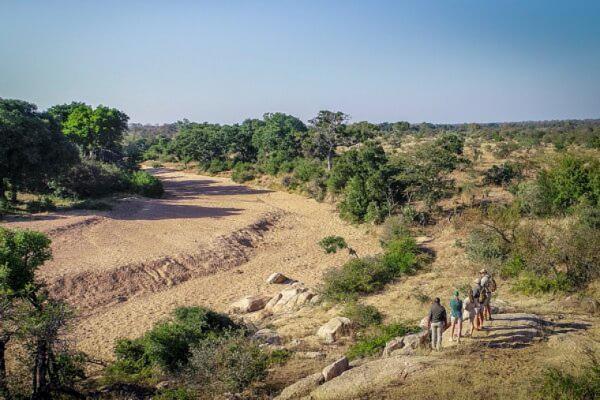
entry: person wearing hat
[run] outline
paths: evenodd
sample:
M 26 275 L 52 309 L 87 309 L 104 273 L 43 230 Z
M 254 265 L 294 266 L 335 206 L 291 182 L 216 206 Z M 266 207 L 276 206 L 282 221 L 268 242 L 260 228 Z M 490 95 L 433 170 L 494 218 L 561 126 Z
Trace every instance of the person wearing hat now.
M 480 270 L 480 284 L 482 288 L 483 294 L 483 298 L 484 300 L 481 305 L 482 319 L 488 320 L 492 320 L 491 311 L 491 307 L 490 303 L 491 301 L 492 291 L 490 287 L 492 279 L 488 272 L 485 268 Z
M 475 330 L 479 330 L 483 328 L 483 324 L 482 307 L 480 303 L 480 298 L 482 293 L 481 280 L 479 277 L 474 280 L 474 285 L 472 289 L 472 293 L 475 311 L 476 315 L 475 320 Z
M 459 291 L 455 289 L 453 299 L 452 297 L 450 301 L 451 319 L 451 340 L 454 341 L 455 339 L 455 327 L 457 327 L 457 342 L 461 343 L 460 341 L 462 334 L 462 321 L 463 307 L 463 303 L 459 296 Z

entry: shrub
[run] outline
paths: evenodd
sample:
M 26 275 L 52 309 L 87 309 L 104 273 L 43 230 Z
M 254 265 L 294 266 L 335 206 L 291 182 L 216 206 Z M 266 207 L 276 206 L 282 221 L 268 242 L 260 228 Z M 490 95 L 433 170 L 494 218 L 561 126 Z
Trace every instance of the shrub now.
M 345 249 L 349 247 L 348 246 L 344 238 L 340 236 L 325 236 L 322 240 L 318 242 L 319 246 L 328 254 L 335 253 L 339 250 Z
M 241 183 L 255 179 L 256 175 L 253 165 L 249 163 L 241 162 L 234 165 L 231 178 L 234 182 Z
M 56 206 L 50 197 L 45 196 L 40 200 L 33 200 L 28 202 L 26 206 L 27 211 L 32 213 L 36 213 L 56 210 Z
M 380 261 L 374 258 L 362 258 L 360 259 L 353 259 L 344 264 L 341 268 L 334 268 L 327 271 L 324 276 L 324 280 L 322 290 L 323 296 L 328 299 L 338 301 L 344 301 L 356 299 L 358 295 L 370 294 L 380 290 L 385 283 L 389 281 L 391 277 L 384 269 Z
M 348 318 L 354 322 L 358 327 L 364 328 L 373 325 L 380 325 L 383 319 L 383 315 L 377 310 L 377 308 L 371 305 L 366 305 L 356 302 L 350 302 L 343 308 L 342 315 Z
M 142 195 L 146 197 L 159 198 L 164 194 L 164 189 L 161 181 L 157 178 L 149 173 L 145 171 L 136 171 L 132 173 L 130 180 L 131 190 L 135 193 Z
M 384 246 L 391 241 L 407 235 L 410 233 L 404 221 L 404 218 L 400 216 L 391 216 L 386 219 L 381 228 L 381 234 L 380 243 Z
M 572 284 L 565 273 L 558 273 L 552 277 L 541 275 L 537 275 L 530 271 L 521 273 L 518 280 L 513 286 L 513 290 L 528 295 L 535 295 L 545 293 L 552 293 L 568 291 L 572 288 Z
M 518 178 L 520 175 L 520 171 L 519 167 L 512 163 L 507 162 L 500 165 L 494 165 L 484 173 L 483 183 L 487 185 L 505 185 L 509 184 L 512 180 Z
M 500 269 L 500 276 L 503 278 L 515 278 L 519 276 L 519 275 L 526 267 L 525 263 L 521 257 L 517 255 L 514 255 L 504 263 Z
M 302 182 L 307 182 L 323 176 L 325 175 L 325 171 L 323 167 L 319 161 L 303 158 L 299 158 L 296 162 L 294 170 L 294 177 Z
M 130 184 L 127 174 L 115 165 L 96 161 L 85 160 L 71 168 L 68 172 L 59 179 L 57 191 L 62 193 L 57 193 L 58 196 L 65 192 L 72 195 L 84 198 L 105 196 L 117 192 L 128 190 Z
M 204 170 L 209 173 L 212 174 L 216 174 L 231 169 L 231 164 L 228 162 L 224 160 L 220 159 L 213 159 L 210 163 Z
M 269 360 L 267 355 L 261 350 L 255 342 L 240 335 L 226 335 L 219 337 L 212 337 L 204 339 L 193 346 L 189 363 L 186 369 L 186 374 L 190 380 L 200 387 L 203 392 L 217 393 L 221 394 L 227 392 L 240 392 L 253 382 L 265 378 Z
M 268 356 L 268 365 L 281 365 L 286 363 L 292 355 L 292 351 L 287 349 L 274 349 Z
M 229 319 L 226 315 L 217 313 L 210 310 L 198 307 L 181 307 L 174 311 L 172 320 L 162 322 L 157 324 L 141 338 L 132 340 L 121 340 L 116 343 L 115 354 L 117 360 L 111 367 L 114 372 L 122 375 L 148 373 L 151 366 L 157 366 L 166 371 L 173 372 L 186 365 L 189 357 L 191 347 L 208 336 L 223 334 L 232 330 L 240 330 L 239 326 Z
M 389 242 L 385 245 L 385 252 L 381 261 L 385 269 L 394 277 L 404 274 L 410 273 L 417 267 L 417 246 L 415 240 L 408 236 L 404 236 Z
M 401 323 L 395 323 L 393 324 L 377 327 L 372 331 L 367 333 L 348 349 L 346 355 L 349 359 L 353 359 L 376 355 L 380 353 L 384 349 L 387 342 L 396 337 L 398 337 L 413 333 L 419 332 L 421 328 L 414 326 Z
M 465 248 L 469 259 L 474 262 L 485 263 L 499 264 L 505 260 L 510 251 L 510 247 L 508 245 L 501 237 L 498 233 L 487 227 L 477 227 L 469 235 Z
M 596 399 L 600 391 L 600 362 L 592 355 L 589 363 L 578 368 L 578 375 L 573 375 L 556 368 L 548 368 L 544 372 L 540 387 L 536 398 L 547 400 L 589 400 Z

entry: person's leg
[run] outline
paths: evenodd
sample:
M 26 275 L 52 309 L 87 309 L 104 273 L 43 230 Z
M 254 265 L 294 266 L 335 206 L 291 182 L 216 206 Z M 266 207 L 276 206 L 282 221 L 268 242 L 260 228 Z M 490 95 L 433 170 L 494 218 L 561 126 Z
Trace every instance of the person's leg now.
M 456 319 L 455 317 L 451 317 L 451 341 L 454 341 L 454 335 L 455 331 Z
M 431 346 L 435 351 L 435 345 L 437 340 L 437 336 L 436 323 L 431 323 L 431 328 L 430 326 L 431 334 Z
M 460 344 L 460 340 L 462 335 L 462 318 L 458 318 L 456 319 L 458 326 L 458 336 L 457 340 Z
M 438 335 L 437 340 L 438 340 L 437 345 L 437 349 L 439 352 L 442 348 L 442 337 L 444 325 L 444 323 L 440 323 L 438 326 Z

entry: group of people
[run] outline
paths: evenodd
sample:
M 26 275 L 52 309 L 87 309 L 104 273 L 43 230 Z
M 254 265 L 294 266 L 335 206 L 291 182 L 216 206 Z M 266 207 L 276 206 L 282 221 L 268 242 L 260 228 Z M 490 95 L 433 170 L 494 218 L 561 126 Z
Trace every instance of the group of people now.
M 463 337 L 462 331 L 463 315 L 467 315 L 470 323 L 470 332 L 463 336 L 471 336 L 475 330 L 480 330 L 484 329 L 484 320 L 492 320 L 491 304 L 492 293 L 496 291 L 496 282 L 486 269 L 481 269 L 479 276 L 474 281 L 474 286 L 469 290 L 465 299 L 461 300 L 459 291 L 455 290 L 449 303 L 450 313 L 450 319 L 448 320 L 446 309 L 441 303 L 440 298 L 435 298 L 430 310 L 428 318 L 428 324 L 431 331 L 431 347 L 436 350 L 441 350 L 442 346 L 442 334 L 447 328 L 451 328 L 451 340 L 460 342 L 461 337 Z

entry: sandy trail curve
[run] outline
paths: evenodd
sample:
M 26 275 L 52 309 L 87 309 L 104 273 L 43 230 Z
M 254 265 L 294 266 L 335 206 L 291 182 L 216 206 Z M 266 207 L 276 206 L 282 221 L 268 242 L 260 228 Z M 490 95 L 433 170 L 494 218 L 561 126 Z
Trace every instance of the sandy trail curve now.
M 114 340 L 120 337 L 135 337 L 151 327 L 153 323 L 167 316 L 175 307 L 183 305 L 201 305 L 223 311 L 235 300 L 244 295 L 273 292 L 278 289 L 265 284 L 265 278 L 274 271 L 280 271 L 309 285 L 318 284 L 324 271 L 345 261 L 348 254 L 325 255 L 316 242 L 326 235 L 342 235 L 361 256 L 380 251 L 377 239 L 360 228 L 349 225 L 338 218 L 332 205 L 317 202 L 298 195 L 248 187 L 236 184 L 225 178 L 208 177 L 165 169 L 150 170 L 164 181 L 167 196 L 161 199 L 125 198 L 110 212 L 82 212 L 50 213 L 27 219 L 8 220 L 3 226 L 41 230 L 52 238 L 53 259 L 41 268 L 38 276 L 47 282 L 55 295 L 66 299 L 78 309 L 80 316 L 73 333 L 81 349 L 97 357 L 110 357 Z

